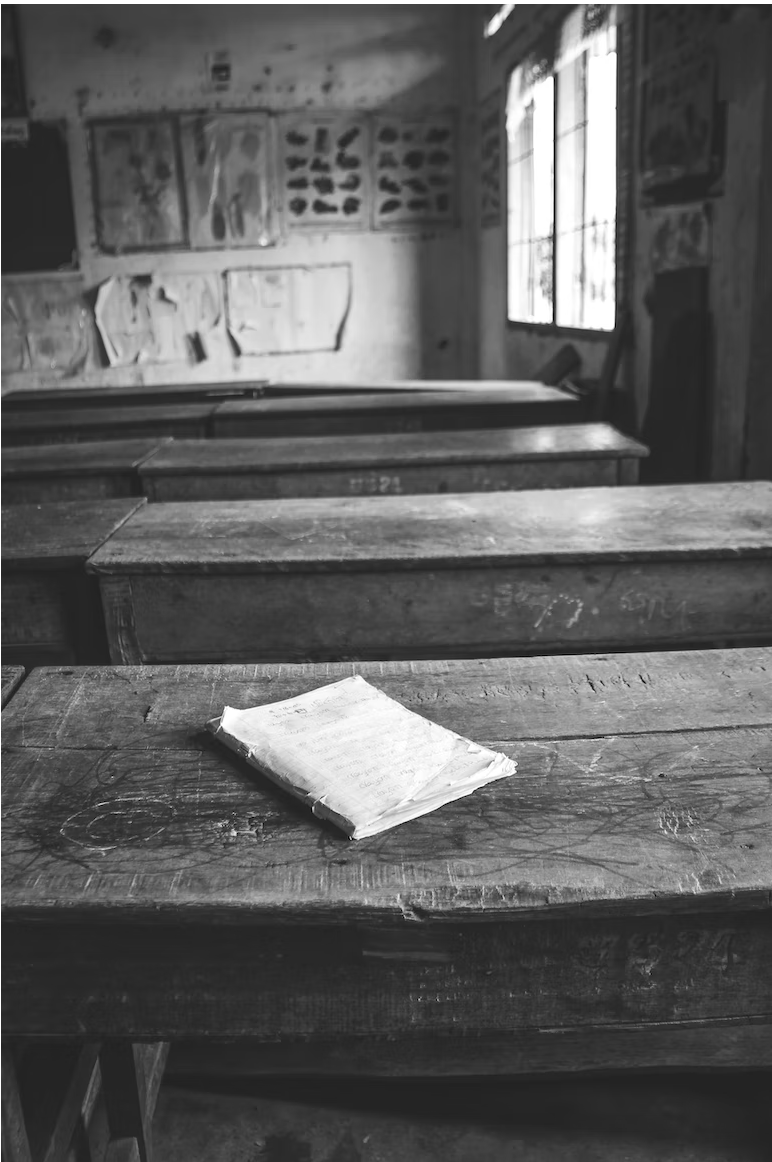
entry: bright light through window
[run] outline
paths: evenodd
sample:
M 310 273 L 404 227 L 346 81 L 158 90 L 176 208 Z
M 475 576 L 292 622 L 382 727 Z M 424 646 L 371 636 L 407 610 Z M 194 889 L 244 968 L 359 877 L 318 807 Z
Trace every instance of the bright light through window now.
M 582 33 L 582 8 L 567 20 L 555 67 L 539 73 L 525 65 L 515 70 L 510 79 L 507 108 L 508 238 L 508 314 L 509 320 L 611 331 L 615 324 L 615 248 L 617 169 L 616 144 L 616 29 L 610 24 L 588 34 Z
M 485 38 L 489 38 L 495 35 L 515 8 L 515 4 L 506 4 L 499 7 L 491 19 L 485 25 L 483 34 Z

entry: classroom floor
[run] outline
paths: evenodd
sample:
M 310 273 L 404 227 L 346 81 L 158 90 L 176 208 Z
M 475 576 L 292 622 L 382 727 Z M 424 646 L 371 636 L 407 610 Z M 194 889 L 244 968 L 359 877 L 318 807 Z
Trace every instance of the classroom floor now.
M 772 1075 L 753 1074 L 653 1076 L 526 1081 L 511 1080 L 393 1081 L 264 1081 L 163 1083 L 154 1123 L 154 1151 L 157 1162 L 768 1162 L 772 1154 Z

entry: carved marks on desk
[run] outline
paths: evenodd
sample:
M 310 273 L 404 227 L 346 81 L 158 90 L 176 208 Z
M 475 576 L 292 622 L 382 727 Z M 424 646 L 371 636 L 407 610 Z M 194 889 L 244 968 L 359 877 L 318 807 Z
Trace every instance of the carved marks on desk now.
M 772 748 L 767 731 L 744 729 L 675 735 L 595 738 L 513 743 L 485 739 L 519 760 L 517 776 L 389 833 L 354 844 L 309 816 L 304 808 L 218 750 L 105 752 L 93 763 L 89 751 L 40 752 L 40 780 L 23 806 L 8 808 L 3 840 L 6 884 L 76 902 L 96 897 L 173 907 L 184 902 L 210 907 L 238 904 L 312 912 L 332 906 L 374 907 L 420 921 L 444 916 L 501 914 L 598 901 L 602 904 L 762 888 L 770 882 L 772 795 Z

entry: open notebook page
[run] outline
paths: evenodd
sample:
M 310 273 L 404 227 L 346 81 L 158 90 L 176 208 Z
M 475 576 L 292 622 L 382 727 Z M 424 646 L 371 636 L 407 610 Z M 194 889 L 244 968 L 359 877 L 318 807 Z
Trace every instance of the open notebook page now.
M 351 838 L 364 838 L 454 800 L 493 780 L 514 773 L 516 764 L 503 755 L 480 746 L 408 710 L 357 675 L 291 699 L 243 711 L 226 707 L 220 719 L 208 724 L 218 737 L 290 792 L 308 801 L 314 813 L 337 823 Z

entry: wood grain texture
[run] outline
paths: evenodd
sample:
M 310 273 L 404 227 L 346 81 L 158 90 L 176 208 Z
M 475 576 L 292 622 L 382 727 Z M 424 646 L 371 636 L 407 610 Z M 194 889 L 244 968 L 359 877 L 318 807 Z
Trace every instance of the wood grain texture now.
M 143 498 L 121 498 L 107 501 L 66 502 L 2 507 L 2 565 L 5 572 L 74 568 L 80 565 L 146 503 Z
M 8 448 L 2 450 L 2 490 L 3 504 L 45 503 L 57 501 L 93 500 L 142 495 L 138 466 L 162 446 L 163 440 L 156 438 L 145 440 L 123 440 Z
M 17 1071 L 32 1158 L 42 1162 L 64 1162 L 68 1158 L 73 1136 L 82 1127 L 83 1113 L 89 1091 L 93 1084 L 99 1049 L 98 1043 L 88 1041 L 48 1045 L 25 1045 Z
M 9 446 L 72 443 L 176 436 L 201 439 L 209 434 L 209 420 L 218 404 L 214 401 L 200 403 L 84 408 L 39 408 L 35 410 L 4 413 L 2 419 L 2 443 Z
M 83 570 L 86 559 L 135 512 L 146 503 L 144 499 L 128 498 L 108 500 L 8 506 L 2 508 L 2 644 L 5 661 L 30 667 L 50 663 L 94 663 L 108 660 L 107 642 L 98 584 Z
M 303 1053 L 310 1070 L 358 1060 L 368 1072 L 504 1072 L 555 1067 L 558 1044 L 568 1053 L 562 1068 L 639 1065 L 639 1032 L 649 1061 L 664 1060 L 680 1030 L 679 1062 L 694 1063 L 711 1043 L 727 1065 L 737 1065 L 741 1046 L 769 1047 L 772 851 L 771 649 L 688 653 L 377 665 L 49 670 L 33 673 L 4 714 L 5 778 L 3 833 L 5 1028 L 16 1035 L 226 1039 L 245 1036 L 276 1044 L 290 1071 Z M 201 735 L 201 726 L 225 704 L 251 705 L 286 697 L 356 671 L 425 716 L 517 758 L 517 775 L 412 823 L 355 845 L 324 826 Z
M 766 905 L 772 880 L 769 796 L 772 650 L 744 650 L 434 663 L 350 664 L 315 666 L 106 668 L 38 671 L 29 677 L 4 713 L 6 779 L 3 855 L 5 915 L 160 916 L 311 918 L 319 911 L 351 918 L 489 916 L 704 910 L 729 900 L 734 908 Z M 200 735 L 203 725 L 225 705 L 246 706 L 281 699 L 355 672 L 430 719 L 517 758 L 518 775 L 389 833 L 354 844 L 329 831 Z
M 734 642 L 762 643 L 772 638 L 772 484 L 590 489 L 508 493 L 154 504 L 141 511 L 86 566 L 99 575 L 112 661 L 117 663 L 425 658 Z
M 527 426 L 548 423 L 570 423 L 584 418 L 581 400 L 567 391 L 535 382 L 493 388 L 476 385 L 474 390 L 380 392 L 367 394 L 311 395 L 228 402 L 218 406 L 212 418 L 212 434 L 217 437 L 324 435 L 350 433 L 422 431 L 477 427 Z
M 285 572 L 298 565 L 309 571 L 365 570 L 371 567 L 405 569 L 524 564 L 678 561 L 697 556 L 702 560 L 772 559 L 772 483 L 759 481 L 724 484 L 592 489 L 417 497 L 298 499 L 276 502 L 207 502 L 144 507 L 89 562 L 97 574 L 187 572 L 192 565 L 197 573 L 246 571 Z
M 23 666 L 17 665 L 4 665 L 2 667 L 2 707 L 4 707 L 24 679 L 25 671 Z
M 151 501 L 203 499 L 254 499 L 302 496 L 368 495 L 487 491 L 510 489 L 577 487 L 617 484 L 624 465 L 646 455 L 646 447 L 603 424 L 573 424 L 534 428 L 475 430 L 461 432 L 388 434 L 335 437 L 177 441 L 152 456 L 141 468 L 142 488 Z

